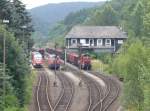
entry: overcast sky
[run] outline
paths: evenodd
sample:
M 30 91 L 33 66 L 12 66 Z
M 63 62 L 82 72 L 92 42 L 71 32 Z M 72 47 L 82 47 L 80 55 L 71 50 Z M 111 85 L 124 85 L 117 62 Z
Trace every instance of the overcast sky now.
M 94 2 L 103 1 L 107 1 L 105 0 L 19 0 L 21 1 L 25 4 L 27 9 L 30 9 L 38 6 L 43 5 L 50 3 L 56 3 L 69 2 L 76 2 L 80 1 L 85 2 Z

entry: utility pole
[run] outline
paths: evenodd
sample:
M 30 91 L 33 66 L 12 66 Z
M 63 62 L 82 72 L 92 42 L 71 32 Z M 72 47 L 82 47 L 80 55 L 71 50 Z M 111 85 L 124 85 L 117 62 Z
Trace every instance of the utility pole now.
M 21 26 L 22 31 L 23 29 L 23 46 L 24 50 L 27 55 L 28 63 L 29 61 L 29 54 L 30 56 L 29 47 L 29 40 L 27 40 L 27 44 L 25 41 L 25 29 L 27 29 L 27 27 L 28 26 L 25 25 Z M 28 39 L 30 38 L 26 38 Z
M 4 32 L 3 41 L 3 78 L 2 76 L 3 82 L 3 96 L 4 100 L 2 101 L 4 102 L 3 105 L 5 109 L 5 100 L 6 86 L 6 81 L 5 83 L 6 79 L 8 79 L 6 76 L 6 32 Z M 4 25 L 5 24 L 9 24 L 9 20 L 3 20 Z
M 65 57 L 64 60 L 65 58 L 64 63 L 65 67 L 66 65 L 66 55 L 67 53 L 66 46 L 64 50 L 65 50 L 65 55 L 64 55 Z
M 21 28 L 23 31 L 23 43 L 25 46 L 25 29 L 28 27 L 24 25 L 25 26 L 21 26 Z
M 82 68 L 81 64 L 81 60 L 80 62 L 81 55 L 82 47 L 81 43 L 78 44 L 79 54 L 79 64 L 80 76 L 81 76 L 82 73 L 81 66 Z M 79 85 L 81 88 L 82 84 L 82 77 L 80 77 L 80 80 Z
M 62 48 L 64 49 L 64 57 L 63 55 L 64 59 L 64 70 L 66 70 L 67 57 L 67 48 L 66 47 Z
M 54 51 L 55 49 L 55 58 L 54 63 L 55 67 L 54 65 L 55 69 L 54 73 L 55 71 L 55 79 L 53 84 L 55 88 L 57 86 L 56 77 L 56 64 L 57 54 L 56 53 L 57 43 L 55 41 L 54 49 L 55 47 Z

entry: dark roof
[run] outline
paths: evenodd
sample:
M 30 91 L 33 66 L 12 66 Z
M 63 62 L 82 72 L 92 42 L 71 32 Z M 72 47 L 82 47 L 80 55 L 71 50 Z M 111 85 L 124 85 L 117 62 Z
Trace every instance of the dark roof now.
M 74 26 L 68 34 L 67 34 L 65 38 L 127 38 L 127 34 L 125 32 L 121 31 L 121 29 L 116 26 L 75 26 L 75 28 Z

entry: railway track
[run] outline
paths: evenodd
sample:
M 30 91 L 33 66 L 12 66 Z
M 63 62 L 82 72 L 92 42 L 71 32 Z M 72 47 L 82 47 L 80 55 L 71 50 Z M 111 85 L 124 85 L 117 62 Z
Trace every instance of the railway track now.
M 96 82 L 92 79 L 83 75 L 82 76 L 78 74 L 81 73 L 79 71 L 71 70 L 75 75 L 77 75 L 82 78 L 81 81 L 85 81 L 83 82 L 87 85 L 89 93 L 89 101 L 88 106 L 86 111 L 101 111 L 102 107 L 101 101 L 102 101 L 103 94 L 103 90 L 101 86 Z
M 99 74 L 99 73 L 94 72 L 90 71 L 89 73 L 93 74 L 98 77 L 102 79 L 105 82 L 106 86 L 106 90 L 104 91 L 100 85 L 94 80 L 90 78 L 85 76 L 86 75 L 79 75 L 80 72 L 74 69 L 69 69 L 73 72 L 82 78 L 87 85 L 89 90 L 89 103 L 87 111 L 112 111 L 110 110 L 109 109 L 118 97 L 119 95 L 120 88 L 115 81 L 111 78 L 107 76 Z
M 69 111 L 70 106 L 71 106 L 74 94 L 74 87 L 73 83 L 68 79 L 70 78 L 68 78 L 63 74 L 60 72 L 58 73 L 57 71 L 57 75 L 62 84 L 62 89 L 61 94 L 58 99 L 56 103 L 55 104 L 54 108 L 52 109 L 55 111 Z
M 115 101 L 118 97 L 119 96 L 120 88 L 116 82 L 111 78 L 104 75 L 102 75 L 96 72 L 90 72 L 93 74 L 102 79 L 104 80 L 107 85 L 107 90 L 104 96 L 103 97 L 101 102 L 102 106 L 101 110 L 99 111 L 109 111 L 109 109 L 111 106 Z
M 72 104 L 74 95 L 74 85 L 72 81 L 62 73 L 58 71 L 57 72 L 56 74 L 59 79 L 60 80 L 62 85 L 62 89 L 58 99 L 56 101 L 53 105 L 53 106 L 51 105 L 49 93 L 49 79 L 46 74 L 43 68 L 42 70 L 38 70 L 39 76 L 38 85 L 36 89 L 36 111 L 69 111 L 70 108 Z M 106 86 L 105 91 L 102 87 L 98 82 L 91 78 L 83 74 L 81 75 L 79 71 L 79 70 L 70 69 L 73 74 L 75 74 L 79 76 L 84 82 L 87 86 L 89 91 L 89 97 L 88 106 L 86 111 L 113 111 L 109 108 L 111 108 L 118 97 L 120 89 L 119 85 L 117 84 L 113 78 L 103 75 L 100 74 L 96 72 L 89 71 L 89 73 L 93 74 L 98 77 L 102 79 L 105 82 Z
M 100 111 L 100 107 L 99 104 L 101 100 L 102 94 L 102 92 L 100 91 L 102 91 L 99 85 L 97 85 L 97 83 L 88 78 L 85 77 L 85 79 L 83 76 L 82 80 L 83 78 L 88 87 L 89 91 L 89 102 L 88 111 Z
M 44 70 L 42 68 L 40 72 L 38 69 L 39 76 L 38 85 L 36 89 L 36 104 L 37 108 L 36 106 L 36 111 L 53 111 L 53 109 L 50 102 L 49 94 L 48 90 L 49 86 L 48 88 L 49 84 L 49 81 L 47 75 L 46 75 Z

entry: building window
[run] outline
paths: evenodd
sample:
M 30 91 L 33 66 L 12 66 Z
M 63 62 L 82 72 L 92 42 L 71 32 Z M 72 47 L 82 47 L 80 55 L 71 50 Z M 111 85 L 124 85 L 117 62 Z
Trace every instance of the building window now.
M 77 40 L 75 39 L 71 39 L 71 44 L 77 44 Z
M 118 40 L 118 44 L 123 44 L 123 40 Z
M 83 44 L 87 43 L 86 42 L 86 40 L 84 39 L 80 39 L 80 43 Z
M 89 44 L 89 39 L 86 39 L 86 44 Z
M 97 46 L 102 46 L 103 42 L 102 39 L 97 39 Z
M 105 42 L 106 47 L 107 46 L 111 46 L 111 39 L 106 39 Z

